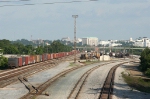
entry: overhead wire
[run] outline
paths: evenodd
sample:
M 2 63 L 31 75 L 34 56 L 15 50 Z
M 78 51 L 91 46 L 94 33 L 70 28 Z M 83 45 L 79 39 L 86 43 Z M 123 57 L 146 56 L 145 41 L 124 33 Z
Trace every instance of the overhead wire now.
M 93 0 L 83 1 L 77 0 L 79 1 L 75 1 L 61 2 L 53 2 L 39 3 L 33 3 L 19 4 L 18 5 L 14 4 L 2 5 L 0 5 L 0 7 L 13 6 L 21 6 L 34 5 L 45 5 L 52 4 L 65 3 L 73 3 L 82 2 L 86 2 L 97 1 L 99 0 Z M 31 1 L 29 0 L 19 0 L 22 1 Z M 4 2 L 2 1 L 0 1 L 0 2 Z M 7 2 L 9 2 L 8 0 Z M 17 2 L 16 0 L 15 2 Z
M 12 0 L 14 1 L 10 0 L 12 1 L 8 0 L 3 1 L 5 0 L 0 0 L 0 2 L 14 2 L 27 1 L 32 1 L 30 0 L 18 0 L 17 1 L 15 0 L 16 1 Z

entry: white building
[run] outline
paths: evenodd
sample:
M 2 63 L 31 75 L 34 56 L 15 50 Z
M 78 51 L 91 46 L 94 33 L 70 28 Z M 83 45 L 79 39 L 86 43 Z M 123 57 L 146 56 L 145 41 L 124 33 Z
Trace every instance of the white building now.
M 81 38 L 77 38 L 76 41 L 76 43 L 82 42 L 82 39 Z
M 69 37 L 65 37 L 60 40 L 64 41 L 71 41 Z
M 0 49 L 0 58 L 3 54 L 3 51 L 4 50 Z
M 46 45 L 48 45 L 46 46 L 50 45 L 47 41 L 45 44 Z
M 82 38 L 82 45 L 87 44 L 87 45 L 96 46 L 98 45 L 98 38 L 96 37 L 85 37 L 87 38 Z
M 129 42 L 133 42 L 133 39 L 131 38 L 130 37 Z
M 134 46 L 145 47 L 150 47 L 150 39 L 146 37 L 141 38 L 140 36 L 139 38 L 135 40 L 134 45 Z
M 109 46 L 112 47 L 117 46 L 121 46 L 123 44 L 117 43 L 110 43 Z
M 119 40 L 109 40 L 107 41 L 100 41 L 99 44 L 106 46 L 107 45 L 111 47 L 116 46 L 121 46 L 122 44 L 116 42 Z
M 107 45 L 111 43 L 110 41 L 100 41 L 99 44 L 103 45 Z

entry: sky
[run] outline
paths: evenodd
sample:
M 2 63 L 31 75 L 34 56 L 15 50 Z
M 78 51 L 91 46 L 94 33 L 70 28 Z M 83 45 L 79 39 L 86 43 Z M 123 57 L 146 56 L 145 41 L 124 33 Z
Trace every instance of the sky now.
M 139 37 L 146 37 L 150 38 L 150 0 L 99 0 L 95 1 L 85 0 L 0 0 L 0 39 L 6 39 L 10 40 L 25 39 L 29 40 L 33 39 L 54 40 L 60 39 L 64 37 L 70 37 L 72 40 L 74 37 L 74 19 L 71 15 L 78 15 L 78 18 L 76 18 L 76 38 L 91 37 L 97 37 L 101 40 L 128 40 L 131 36 L 134 40 Z M 80 2 L 72 2 L 74 1 L 82 1 Z M 27 4 L 35 4 L 33 5 L 25 5 Z

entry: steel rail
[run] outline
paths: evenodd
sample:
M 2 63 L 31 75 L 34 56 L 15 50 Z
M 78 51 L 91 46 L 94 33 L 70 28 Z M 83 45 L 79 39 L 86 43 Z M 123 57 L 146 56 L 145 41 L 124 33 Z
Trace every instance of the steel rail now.
M 98 68 L 104 65 L 109 64 L 114 62 L 109 62 L 111 63 L 107 63 L 96 66 L 88 70 L 88 71 L 84 73 L 75 85 L 68 97 L 67 99 L 78 99 L 79 94 L 85 82 L 89 75 L 90 73 L 91 75 L 91 71 L 92 72 Z
M 21 68 L 9 71 L 8 73 L 8 70 L 5 74 L 5 72 L 0 75 L 0 87 L 2 88 L 16 81 L 17 81 L 17 80 L 20 74 L 21 75 L 22 75 L 26 77 L 30 75 L 34 74 L 42 70 L 48 69 L 54 67 L 58 62 L 58 64 L 63 61 L 62 59 L 64 58 L 59 58 L 61 59 L 56 59 L 50 60 L 43 62 L 42 62 L 38 64 L 34 64 L 31 66 L 26 67 L 25 65 L 26 68 Z M 50 63 L 55 63 L 55 64 L 54 66 Z M 69 56 L 65 58 L 71 57 L 70 58 L 73 56 Z M 41 66 L 42 65 L 44 66 Z
M 37 88 L 38 92 L 36 94 L 35 91 L 30 92 L 19 99 L 31 99 L 37 97 L 37 95 L 43 94 L 42 93 L 43 91 L 55 81 L 64 75 L 72 71 L 82 67 L 85 66 L 85 65 L 76 67 L 63 71 L 55 76 L 48 80 L 44 83 L 42 84 Z
M 117 68 L 121 65 L 125 63 L 126 63 L 128 62 L 125 62 L 121 63 L 111 68 L 107 76 L 102 88 L 100 93 L 98 99 L 112 99 L 113 89 L 114 82 L 115 72 Z
M 69 73 L 70 72 L 85 66 L 87 65 L 82 65 L 84 66 L 80 66 L 76 67 L 63 71 L 50 79 L 44 83 L 42 84 L 37 88 L 38 92 L 37 91 L 36 93 L 34 89 L 32 92 L 30 92 L 19 99 L 30 99 L 35 98 L 39 95 L 42 94 L 43 91 L 46 90 L 47 87 L 49 86 L 55 81 L 61 77 Z M 99 65 L 95 67 L 94 67 L 86 72 L 87 73 L 84 73 L 80 79 L 78 81 L 73 89 L 74 90 L 79 83 L 82 79 L 83 78 L 86 78 L 84 79 L 83 80 L 84 82 L 87 77 L 89 73 L 90 75 L 90 71 L 91 72 L 96 69 L 103 65 L 108 64 L 111 62 L 108 63 L 104 63 L 106 64 Z M 72 93 L 74 92 L 72 91 L 69 96 L 68 98 L 69 99 L 70 96 L 71 98 L 71 94 L 74 94 Z M 113 63 L 112 61 L 111 63 Z

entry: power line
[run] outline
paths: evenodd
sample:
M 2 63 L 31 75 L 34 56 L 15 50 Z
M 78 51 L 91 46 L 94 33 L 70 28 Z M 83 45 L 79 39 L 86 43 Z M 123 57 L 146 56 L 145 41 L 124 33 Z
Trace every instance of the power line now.
M 7 0 L 7 1 L 6 0 L 4 1 L 0 0 L 0 2 L 16 2 L 25 1 L 31 1 L 29 0 L 24 0 L 12 1 Z
M 13 4 L 7 5 L 1 5 L 0 7 L 13 6 L 21 6 L 34 5 L 45 5 L 52 4 L 65 3 L 73 3 L 82 2 L 86 2 L 97 1 L 99 0 L 90 0 L 86 1 L 76 1 L 62 2 L 54 2 L 40 3 L 31 3 L 18 5 Z M 19 0 L 22 1 L 31 1 L 29 0 Z M 10 2 L 8 1 L 7 1 L 5 2 Z M 0 1 L 1 2 L 2 2 L 4 1 Z

